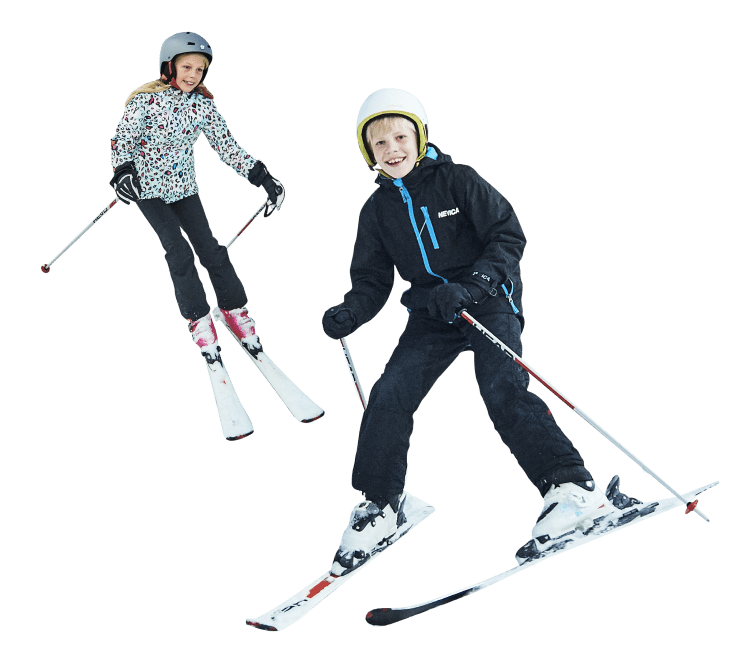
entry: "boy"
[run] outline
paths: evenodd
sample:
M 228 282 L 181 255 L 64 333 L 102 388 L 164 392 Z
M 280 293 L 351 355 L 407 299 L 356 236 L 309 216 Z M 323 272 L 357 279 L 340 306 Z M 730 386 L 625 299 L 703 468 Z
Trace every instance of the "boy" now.
M 475 372 L 479 388 L 495 428 L 546 502 L 532 534 L 539 551 L 546 549 L 558 535 L 591 521 L 597 509 L 608 503 L 603 492 L 596 487 L 579 454 L 555 422 L 545 403 L 527 390 L 529 375 L 516 364 L 506 361 L 485 337 L 456 315 L 465 308 L 520 356 L 522 328 L 520 262 L 526 241 L 514 211 L 506 199 L 467 165 L 457 165 L 428 141 L 425 109 L 415 97 L 403 90 L 382 89 L 369 96 L 360 110 L 357 128 L 359 147 L 371 170 L 379 164 L 378 188 L 362 208 L 350 271 L 352 286 L 341 304 L 326 311 L 322 328 L 334 340 L 348 335 L 375 316 L 384 305 L 393 285 L 393 267 L 411 285 L 400 300 L 409 310 L 408 324 L 380 379 L 374 384 L 361 425 L 351 484 L 366 497 L 354 510 L 333 563 L 332 574 L 343 575 L 369 559 L 369 550 L 394 534 L 401 521 L 408 450 L 414 412 L 439 376 L 464 349 L 471 349 L 475 356 Z

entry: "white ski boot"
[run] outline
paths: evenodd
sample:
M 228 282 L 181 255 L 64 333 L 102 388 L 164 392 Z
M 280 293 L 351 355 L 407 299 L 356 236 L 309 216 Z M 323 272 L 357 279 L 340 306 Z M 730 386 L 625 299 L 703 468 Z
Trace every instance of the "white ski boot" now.
M 255 321 L 249 316 L 246 306 L 229 311 L 218 308 L 221 313 L 224 320 L 233 333 L 244 346 L 254 350 L 263 348 L 255 331 Z
M 552 547 L 561 538 L 574 534 L 578 531 L 583 533 L 593 526 L 594 520 L 612 509 L 611 503 L 602 490 L 596 486 L 593 480 L 588 480 L 552 486 L 544 496 L 544 507 L 532 531 L 532 539 L 515 554 L 519 565 Z
M 217 334 L 211 314 L 210 313 L 195 321 L 191 321 L 188 326 L 194 342 L 199 346 L 202 353 L 205 356 L 209 355 L 213 359 L 219 355 L 219 347 L 217 344 Z
M 374 550 L 390 543 L 391 538 L 395 535 L 397 530 L 406 520 L 403 510 L 406 498 L 406 492 L 394 497 L 381 509 L 378 504 L 368 500 L 360 502 L 352 511 L 349 524 L 342 538 L 331 569 L 332 575 L 341 576 L 352 571 L 366 562 L 372 557 Z

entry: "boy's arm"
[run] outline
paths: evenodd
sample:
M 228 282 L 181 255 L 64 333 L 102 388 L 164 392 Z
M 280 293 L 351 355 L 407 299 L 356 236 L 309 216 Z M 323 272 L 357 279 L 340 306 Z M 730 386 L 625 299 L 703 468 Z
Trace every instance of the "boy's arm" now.
M 356 240 L 350 270 L 352 288 L 344 297 L 344 306 L 350 309 L 356 317 L 356 325 L 355 329 L 375 317 L 385 304 L 391 292 L 394 280 L 394 266 L 392 260 L 387 253 L 377 230 L 370 200 L 364 207 L 360 216 Z
M 526 240 L 518 219 L 510 203 L 491 185 L 470 167 L 463 167 L 461 191 L 466 208 L 465 213 L 471 222 L 484 246 L 484 250 L 472 267 L 470 276 L 461 281 L 471 282 L 487 291 L 500 286 L 516 274 L 526 245 Z

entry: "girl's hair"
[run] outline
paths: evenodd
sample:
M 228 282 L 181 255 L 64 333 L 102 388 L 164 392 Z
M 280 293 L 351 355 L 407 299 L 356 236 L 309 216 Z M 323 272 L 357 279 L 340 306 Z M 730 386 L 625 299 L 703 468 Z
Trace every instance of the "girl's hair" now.
M 172 85 L 171 81 L 168 81 L 167 77 L 164 73 L 160 79 L 148 82 L 139 87 L 130 94 L 126 102 L 126 106 L 137 94 L 147 93 L 148 94 L 161 92 L 171 87 L 178 87 Z M 196 87 L 196 91 L 208 98 L 212 99 L 213 95 L 208 90 L 203 83 Z M 209 65 L 209 60 L 201 54 L 195 54 L 203 60 L 205 67 L 205 72 Z M 175 58 L 175 65 L 177 65 L 182 57 L 187 55 L 182 54 Z M 186 53 L 190 55 L 195 53 Z

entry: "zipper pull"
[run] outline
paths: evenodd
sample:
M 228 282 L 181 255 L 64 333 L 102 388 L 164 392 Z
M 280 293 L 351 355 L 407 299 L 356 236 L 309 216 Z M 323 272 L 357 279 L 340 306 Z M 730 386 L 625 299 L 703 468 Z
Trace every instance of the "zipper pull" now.
M 393 182 L 395 186 L 399 188 L 400 193 L 404 203 L 407 203 L 409 198 L 408 192 L 403 184 L 402 179 L 395 179 Z

